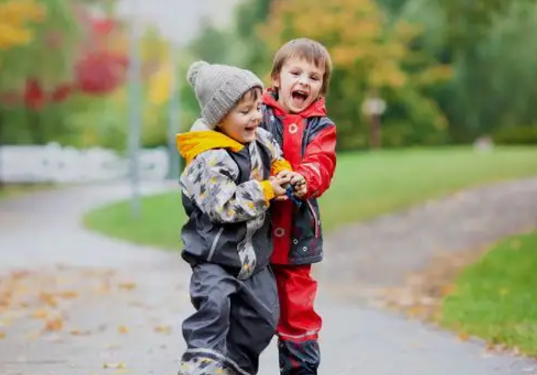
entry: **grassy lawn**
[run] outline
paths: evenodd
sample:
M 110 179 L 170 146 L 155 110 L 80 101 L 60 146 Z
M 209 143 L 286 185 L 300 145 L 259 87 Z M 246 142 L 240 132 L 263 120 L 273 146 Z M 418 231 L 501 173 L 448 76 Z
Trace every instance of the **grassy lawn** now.
M 385 151 L 374 153 L 339 155 L 337 172 L 331 188 L 322 198 L 322 205 L 324 228 L 328 230 L 342 224 L 358 221 L 404 208 L 414 204 L 471 186 L 508 179 L 537 175 L 537 148 L 498 148 L 492 153 L 476 153 L 469 148 L 443 148 Z M 176 192 L 144 198 L 142 202 L 142 218 L 137 220 L 130 218 L 128 202 L 120 202 L 97 209 L 87 214 L 84 220 L 88 227 L 108 235 L 140 243 L 175 249 L 180 247 L 179 236 L 184 217 L 179 190 Z
M 492 248 L 480 261 L 466 269 L 455 282 L 454 292 L 443 300 L 441 324 L 457 331 L 483 338 L 494 344 L 499 343 L 506 344 L 510 347 L 517 347 L 529 355 L 537 356 L 537 231 L 530 234 L 512 237 L 502 241 Z
M 33 193 L 33 192 L 42 190 L 46 189 L 50 189 L 54 188 L 54 184 L 6 184 L 0 188 L 0 200 L 4 198 Z

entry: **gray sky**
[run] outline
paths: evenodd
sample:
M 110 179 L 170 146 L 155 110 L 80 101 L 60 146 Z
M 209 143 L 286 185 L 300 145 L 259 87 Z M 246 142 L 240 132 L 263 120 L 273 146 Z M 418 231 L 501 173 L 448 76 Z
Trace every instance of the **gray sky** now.
M 220 25 L 226 25 L 231 21 L 232 9 L 234 5 L 242 0 L 119 0 L 118 12 L 120 16 L 129 16 L 133 14 L 133 8 L 136 8 L 136 14 L 141 14 L 143 20 L 157 24 L 163 35 L 178 44 L 183 45 L 189 40 L 194 37 L 199 29 L 199 22 L 203 16 L 207 16 Z

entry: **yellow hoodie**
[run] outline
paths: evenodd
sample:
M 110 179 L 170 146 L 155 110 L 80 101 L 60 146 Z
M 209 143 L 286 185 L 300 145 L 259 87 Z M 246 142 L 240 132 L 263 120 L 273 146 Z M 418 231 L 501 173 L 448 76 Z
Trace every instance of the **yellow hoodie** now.
M 181 133 L 176 135 L 176 143 L 179 153 L 185 160 L 188 166 L 196 156 L 204 152 L 215 149 L 228 149 L 234 152 L 240 152 L 245 146 L 226 135 L 217 131 L 211 130 L 202 120 L 198 120 L 193 126 L 191 131 L 186 133 Z M 280 172 L 286 170 L 292 170 L 290 163 L 281 157 L 281 151 L 275 149 L 273 142 L 264 142 L 270 150 L 274 157 L 271 164 L 271 175 L 276 175 Z M 270 181 L 266 180 L 260 182 L 262 187 L 267 205 L 274 196 L 273 186 Z M 264 132 L 269 136 L 269 132 Z

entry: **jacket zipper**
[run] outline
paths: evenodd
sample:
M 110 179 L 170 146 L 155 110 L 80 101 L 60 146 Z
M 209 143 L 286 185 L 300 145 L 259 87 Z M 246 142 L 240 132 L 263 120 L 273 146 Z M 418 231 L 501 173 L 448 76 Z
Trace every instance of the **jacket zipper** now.
M 306 202 L 312 214 L 314 219 L 315 229 L 315 238 L 319 238 L 320 237 L 319 228 L 319 223 L 317 215 L 310 201 L 308 200 L 306 200 Z
M 217 245 L 220 238 L 223 232 L 224 228 L 222 226 L 218 231 L 215 237 L 211 246 L 209 254 L 207 258 L 207 261 L 211 261 L 213 257 L 216 250 Z

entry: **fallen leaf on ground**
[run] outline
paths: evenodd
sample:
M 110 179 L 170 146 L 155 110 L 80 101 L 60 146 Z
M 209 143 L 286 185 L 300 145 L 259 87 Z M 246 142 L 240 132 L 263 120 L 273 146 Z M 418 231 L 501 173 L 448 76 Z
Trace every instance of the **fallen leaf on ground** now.
M 41 332 L 33 332 L 29 334 L 25 337 L 30 340 L 34 340 L 40 337 L 41 336 Z
M 20 279 L 25 277 L 26 276 L 30 275 L 30 272 L 28 271 L 16 271 L 11 274 L 11 275 L 13 279 Z
M 459 340 L 464 341 L 468 341 L 469 339 L 469 335 L 465 333 L 459 333 L 457 337 L 458 337 Z
M 62 330 L 63 326 L 63 319 L 61 318 L 54 318 L 56 319 L 51 319 L 46 321 L 45 326 L 45 330 L 50 331 L 58 331 Z
M 456 292 L 453 283 L 454 280 L 464 266 L 474 262 L 487 250 L 486 246 L 479 249 L 468 251 L 463 251 L 454 253 L 438 254 L 423 270 L 410 274 L 404 284 L 396 287 L 378 289 L 376 295 L 376 301 L 382 307 L 405 313 L 410 318 L 415 318 L 434 322 L 438 321 L 441 311 L 441 302 L 443 298 Z
M 444 296 L 444 297 L 454 293 L 455 289 L 454 285 L 452 284 L 447 284 L 449 285 L 442 286 L 441 289 L 441 295 Z
M 5 337 L 5 333 L 4 333 L 0 331 L 0 339 L 6 338 Z
M 156 326 L 155 329 L 156 332 L 166 334 L 170 334 L 172 331 L 172 327 L 164 325 L 159 325 L 161 326 Z
M 45 292 L 41 292 L 39 295 L 40 300 L 48 305 L 52 307 L 57 307 L 58 304 L 56 298 L 52 294 Z
M 78 329 L 73 329 L 69 331 L 70 334 L 74 336 L 82 336 L 89 335 L 90 333 L 90 331 L 82 331 Z
M 117 363 L 105 363 L 103 364 L 103 368 L 108 369 L 124 369 L 126 368 L 126 364 L 121 362 Z
M 98 287 L 94 290 L 96 294 L 106 294 L 110 292 L 110 286 L 108 284 L 104 284 Z
M 130 290 L 132 290 L 136 288 L 136 284 L 132 282 L 122 282 L 124 283 L 120 283 L 119 286 L 121 289 Z
M 425 309 L 423 306 L 419 306 L 419 305 L 417 306 L 413 306 L 407 309 L 407 315 L 411 317 L 416 317 L 421 315 L 424 313 Z
M 11 303 L 12 293 L 10 292 L 3 292 L 5 293 L 1 296 L 0 297 L 0 307 L 5 308 L 9 307 L 9 306 Z
M 79 295 L 79 293 L 75 291 L 65 291 L 60 293 L 59 292 L 58 296 L 64 299 L 73 299 L 78 297 Z
M 35 310 L 31 315 L 33 318 L 40 319 L 44 319 L 48 317 L 49 313 L 46 309 L 37 309 L 39 310 Z
M 128 328 L 124 326 L 120 326 L 118 329 L 119 333 L 124 334 L 128 333 L 129 331 L 129 329 Z

